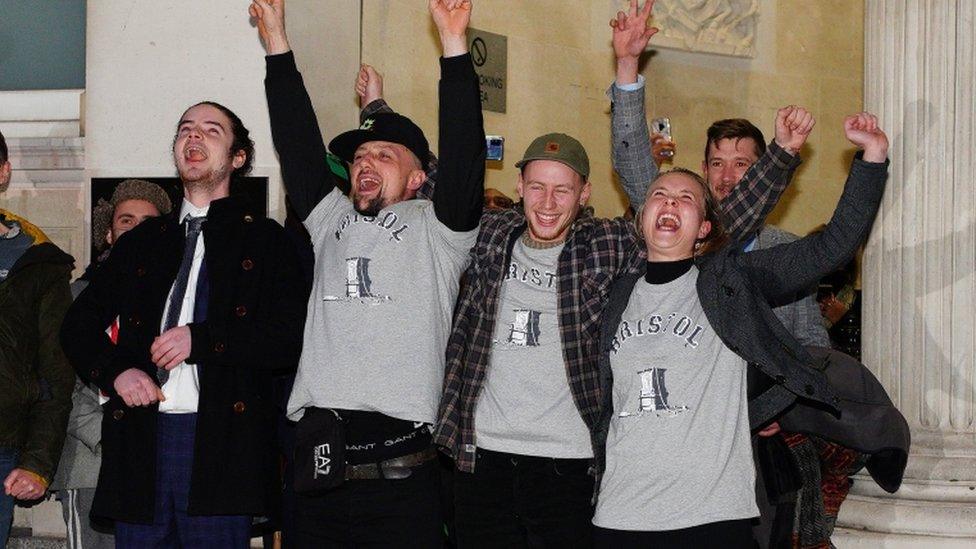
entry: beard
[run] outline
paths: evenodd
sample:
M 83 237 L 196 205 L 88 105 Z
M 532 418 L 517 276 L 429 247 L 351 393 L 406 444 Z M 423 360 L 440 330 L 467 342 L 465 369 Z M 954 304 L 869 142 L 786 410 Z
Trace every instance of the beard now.
M 212 192 L 217 186 L 221 182 L 227 179 L 231 172 L 231 166 L 230 162 L 232 158 L 228 157 L 228 162 L 214 169 L 194 175 L 191 174 L 181 166 L 177 165 L 178 172 L 185 189 L 192 191 L 197 191 Z
M 376 217 L 379 213 L 386 205 L 382 196 L 378 195 L 368 200 L 361 207 L 359 200 L 354 200 L 354 210 L 361 215 L 368 217 Z

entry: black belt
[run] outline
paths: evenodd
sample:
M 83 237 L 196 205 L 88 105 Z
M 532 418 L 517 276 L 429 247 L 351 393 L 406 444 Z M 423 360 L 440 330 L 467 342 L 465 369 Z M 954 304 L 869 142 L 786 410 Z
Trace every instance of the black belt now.
M 354 464 L 347 464 L 345 468 L 345 480 L 382 479 L 404 479 L 410 477 L 412 473 L 412 468 L 436 459 L 438 451 L 433 447 L 429 447 L 422 451 L 386 460 L 376 463 Z

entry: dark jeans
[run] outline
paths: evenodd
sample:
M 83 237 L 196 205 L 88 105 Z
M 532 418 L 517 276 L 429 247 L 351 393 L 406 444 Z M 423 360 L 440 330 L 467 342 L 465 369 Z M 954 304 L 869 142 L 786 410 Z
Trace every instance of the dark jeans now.
M 338 487 L 320 495 L 311 496 L 302 494 L 295 494 L 294 541 L 293 546 L 302 548 L 395 547 L 440 548 L 445 541 L 440 508 L 440 467 L 436 459 L 412 468 L 412 474 L 405 479 L 347 480 Z
M 591 547 L 593 478 L 589 473 L 591 459 L 560 459 L 525 456 L 483 450 L 478 450 L 474 473 L 456 472 L 454 481 L 455 495 L 455 524 L 459 547 L 466 549 L 470 547 L 557 547 Z
M 595 527 L 593 532 L 594 546 L 599 549 L 617 549 L 625 547 L 642 547 L 658 549 L 707 549 L 718 547 L 725 549 L 753 549 L 757 547 L 752 535 L 752 527 L 750 518 L 710 523 L 683 529 L 660 531 L 633 531 L 613 530 Z
M 15 501 L 13 497 L 6 494 L 0 486 L 0 547 L 5 547 L 9 535 L 12 522 Z M 0 482 L 5 481 L 7 477 L 17 465 L 18 455 L 18 451 L 14 449 L 0 447 Z

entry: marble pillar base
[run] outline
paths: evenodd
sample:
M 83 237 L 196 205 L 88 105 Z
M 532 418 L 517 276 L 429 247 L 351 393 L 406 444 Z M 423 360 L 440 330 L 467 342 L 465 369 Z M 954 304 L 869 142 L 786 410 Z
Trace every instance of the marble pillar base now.
M 946 434 L 928 431 L 916 432 L 912 451 L 901 488 L 894 494 L 889 494 L 878 487 L 865 472 L 856 476 L 850 494 L 841 507 L 834 543 L 841 547 L 976 547 L 976 466 L 976 446 L 971 436 Z

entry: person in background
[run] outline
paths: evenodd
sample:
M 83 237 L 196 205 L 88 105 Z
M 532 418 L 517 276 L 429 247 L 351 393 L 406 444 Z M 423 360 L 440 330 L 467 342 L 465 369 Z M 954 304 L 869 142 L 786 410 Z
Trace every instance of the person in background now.
M 5 545 L 10 531 L 15 501 L 36 501 L 44 496 L 57 468 L 70 410 L 74 375 L 58 340 L 58 331 L 71 299 L 69 283 L 74 259 L 49 241 L 42 231 L 21 217 L 0 208 L 0 334 L 0 377 L 3 381 L 0 395 L 0 470 L 4 490 L 0 495 L 0 545 Z M 0 192 L 4 192 L 9 184 L 12 170 L 5 138 L 0 133 Z
M 93 528 L 90 517 L 101 460 L 101 432 L 102 408 L 97 387 L 87 385 L 76 379 L 66 437 L 59 467 L 51 486 L 62 506 L 62 514 L 65 521 L 68 549 L 114 548 L 115 544 L 114 536 L 104 526 Z M 169 196 L 160 186 L 144 180 L 127 179 L 116 186 L 109 200 L 99 199 L 92 212 L 92 238 L 98 255 L 87 267 L 85 273 L 71 284 L 72 297 L 77 297 L 88 284 L 95 271 L 108 257 L 113 245 L 123 234 L 149 218 L 169 214 L 172 206 Z M 107 329 L 114 342 L 117 337 L 118 322 L 114 321 Z

